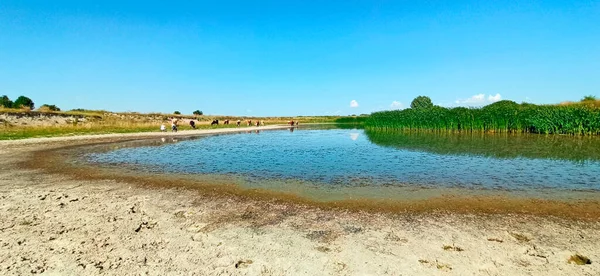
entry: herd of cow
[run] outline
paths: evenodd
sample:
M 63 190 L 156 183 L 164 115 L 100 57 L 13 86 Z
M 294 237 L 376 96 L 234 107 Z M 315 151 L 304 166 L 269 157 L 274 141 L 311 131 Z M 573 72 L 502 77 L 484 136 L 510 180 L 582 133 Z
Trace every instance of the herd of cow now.
M 251 125 L 260 126 L 264 126 L 264 121 L 260 121 L 252 122 L 252 120 L 247 120 L 246 122 L 247 126 L 253 126 Z M 219 123 L 220 123 L 218 119 L 211 121 L 211 125 L 219 125 Z M 228 125 L 230 124 L 230 120 L 224 120 L 223 123 L 224 125 Z M 241 120 L 237 120 L 236 124 L 238 125 L 236 126 L 240 126 L 242 122 Z
M 254 122 L 251 120 L 250 120 L 245 121 L 245 122 L 247 126 L 265 126 L 264 121 L 258 121 L 258 120 Z M 292 126 L 296 125 L 296 126 L 300 123 L 297 121 L 288 121 L 288 124 Z M 211 125 L 219 125 L 219 121 L 220 120 L 216 119 L 211 122 Z M 230 123 L 230 121 L 228 120 L 224 120 L 223 123 L 225 125 L 229 125 Z M 238 125 L 236 126 L 240 126 L 242 122 L 241 120 L 237 120 L 236 124 Z

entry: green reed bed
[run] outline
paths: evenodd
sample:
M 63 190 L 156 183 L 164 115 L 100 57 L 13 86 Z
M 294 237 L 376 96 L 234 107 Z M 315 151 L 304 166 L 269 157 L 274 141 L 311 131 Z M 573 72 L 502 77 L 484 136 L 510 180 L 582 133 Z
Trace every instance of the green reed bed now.
M 520 104 L 510 101 L 502 101 L 480 108 L 467 108 L 463 107 L 449 108 L 434 106 L 426 108 L 411 108 L 403 110 L 375 112 L 364 121 L 365 128 L 376 129 L 419 130 L 453 132 L 486 132 L 519 133 L 559 134 L 582 135 L 600 135 L 600 109 L 593 105 L 580 104 L 564 105 L 546 105 Z
M 335 122 L 335 123 L 340 124 L 364 124 L 368 118 L 368 116 L 348 116 L 346 117 L 341 117 L 336 119 Z

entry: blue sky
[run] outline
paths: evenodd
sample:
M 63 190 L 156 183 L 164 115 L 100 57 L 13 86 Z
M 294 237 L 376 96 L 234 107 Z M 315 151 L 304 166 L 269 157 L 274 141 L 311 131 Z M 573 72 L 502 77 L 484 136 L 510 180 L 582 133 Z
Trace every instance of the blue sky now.
M 20 95 L 30 96 L 38 104 L 55 104 L 63 109 L 84 108 L 117 111 L 170 112 L 177 110 L 188 114 L 198 108 L 208 114 L 267 116 L 358 114 L 408 106 L 417 95 L 429 95 L 434 103 L 446 106 L 481 105 L 500 99 L 541 103 L 555 103 L 600 94 L 600 1 L 216 1 L 55 1 L 0 0 L 0 95 L 5 94 L 14 99 Z

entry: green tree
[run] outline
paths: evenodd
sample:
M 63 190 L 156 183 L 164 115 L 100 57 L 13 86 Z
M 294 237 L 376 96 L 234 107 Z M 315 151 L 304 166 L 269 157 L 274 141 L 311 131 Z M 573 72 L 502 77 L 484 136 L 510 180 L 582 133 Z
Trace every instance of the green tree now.
M 192 113 L 195 115 L 200 115 L 198 116 L 203 115 L 203 112 L 199 110 L 197 110 Z
M 15 101 L 13 105 L 13 108 L 23 108 L 25 107 L 30 109 L 34 109 L 35 107 L 34 102 L 29 98 L 25 96 L 20 96 Z
M 594 96 L 592 95 L 588 95 L 586 96 L 581 100 L 582 102 L 589 101 L 595 101 L 598 99 Z
M 424 109 L 433 107 L 433 104 L 430 98 L 426 96 L 417 96 L 411 103 L 411 105 L 410 105 L 412 109 Z
M 178 111 L 174 111 L 173 114 L 178 115 L 182 114 Z
M 12 108 L 13 104 L 13 102 L 7 97 L 9 96 L 3 95 L 0 99 L 0 106 L 7 108 Z

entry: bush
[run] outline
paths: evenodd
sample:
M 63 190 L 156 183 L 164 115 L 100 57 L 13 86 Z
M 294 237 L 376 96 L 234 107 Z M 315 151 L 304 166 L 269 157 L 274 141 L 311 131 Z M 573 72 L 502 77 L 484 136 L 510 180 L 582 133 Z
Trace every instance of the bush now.
M 597 99 L 596 97 L 592 95 L 587 95 L 589 96 L 585 96 L 581 101 L 583 102 L 590 101 L 596 101 Z
M 173 114 L 178 115 L 182 114 L 178 111 L 174 111 Z
M 38 108 L 40 109 L 37 110 L 42 111 L 60 111 L 62 110 L 55 105 L 51 105 L 45 104 Z
M 21 96 L 17 98 L 13 105 L 13 108 L 27 108 L 31 110 L 33 110 L 35 107 L 34 103 L 30 98 L 23 96 Z
M 9 96 L 3 95 L 0 99 L 0 107 L 8 108 L 12 108 L 13 106 L 13 102 L 7 97 Z
M 195 115 L 199 115 L 199 116 L 203 115 L 203 112 L 199 110 L 197 110 L 192 113 Z

